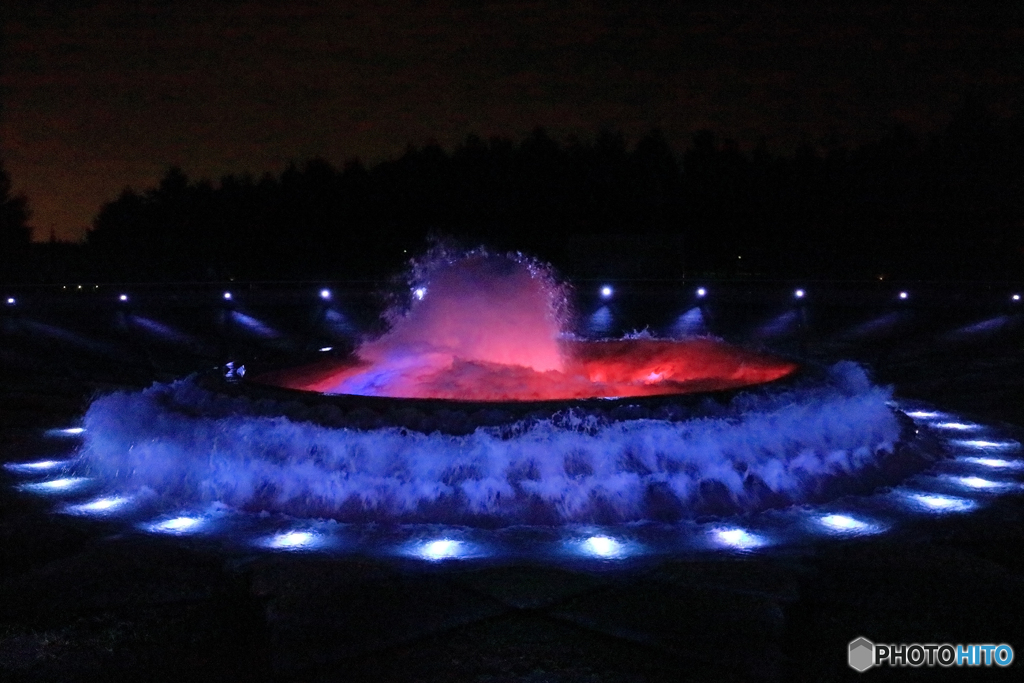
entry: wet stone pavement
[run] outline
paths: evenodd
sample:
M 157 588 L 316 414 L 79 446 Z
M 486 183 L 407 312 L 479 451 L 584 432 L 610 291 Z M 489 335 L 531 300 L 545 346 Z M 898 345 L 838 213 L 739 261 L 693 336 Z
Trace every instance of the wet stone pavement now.
M 521 681 L 525 682 L 756 681 L 905 680 L 1016 680 L 1023 661 L 1008 669 L 875 669 L 859 675 L 846 665 L 846 643 L 861 635 L 875 642 L 1008 643 L 1024 653 L 1024 499 L 1010 494 L 970 514 L 928 518 L 886 534 L 762 552 L 666 559 L 621 570 L 612 563 L 586 571 L 543 565 L 411 565 L 357 557 L 224 551 L 192 541 L 125 533 L 120 524 L 53 513 L 50 503 L 15 489 L 9 472 L 0 470 L 0 681 Z M 866 362 L 881 382 L 897 384 L 899 395 L 924 400 L 987 424 L 1000 424 L 1019 440 L 1024 419 L 1024 335 L 1017 326 L 978 339 L 943 336 L 942 330 L 913 326 L 899 334 L 865 340 L 808 334 L 792 342 L 805 357 L 821 360 L 850 358 Z M 176 355 L 133 345 L 115 361 L 94 350 L 53 340 L 38 346 L 7 330 L 0 355 L 0 462 L 46 456 L 39 430 L 75 423 L 94 392 L 179 376 L 217 359 L 190 352 Z

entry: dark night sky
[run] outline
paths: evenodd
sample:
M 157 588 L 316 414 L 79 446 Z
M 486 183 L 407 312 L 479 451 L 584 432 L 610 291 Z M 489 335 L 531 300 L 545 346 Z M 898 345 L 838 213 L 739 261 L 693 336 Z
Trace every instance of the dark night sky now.
M 129 185 L 140 189 L 154 184 L 169 164 L 179 164 L 190 176 L 216 179 L 225 173 L 279 171 L 290 161 L 320 156 L 337 163 L 356 156 L 370 163 L 401 153 L 408 144 L 435 140 L 449 148 L 471 133 L 519 138 L 540 124 L 557 136 L 590 137 L 603 127 L 619 128 L 631 139 L 658 126 L 680 150 L 695 130 L 706 126 L 749 145 L 763 137 L 776 151 L 834 136 L 850 145 L 874 138 L 895 119 L 925 133 L 941 127 L 969 91 L 979 93 L 1000 116 L 1019 112 L 1024 91 L 1024 2 L 987 3 L 983 9 L 948 0 L 888 2 L 789 2 L 781 8 L 734 1 L 670 2 L 461 1 L 227 2 L 186 0 L 129 2 L 4 0 L 0 150 L 17 189 L 30 196 L 37 238 L 81 239 L 100 205 Z

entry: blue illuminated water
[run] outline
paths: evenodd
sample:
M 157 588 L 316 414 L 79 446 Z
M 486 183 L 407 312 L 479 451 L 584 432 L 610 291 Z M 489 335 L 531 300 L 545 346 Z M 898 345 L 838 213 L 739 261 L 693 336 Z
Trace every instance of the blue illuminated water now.
M 5 471 L 20 494 L 43 501 L 53 513 L 123 525 L 127 532 L 250 552 L 382 557 L 431 567 L 470 563 L 536 561 L 583 566 L 622 566 L 668 556 L 762 553 L 825 542 L 852 542 L 895 532 L 924 520 L 957 518 L 1023 492 L 1024 458 L 1020 443 L 1003 430 L 930 405 L 894 403 L 890 392 L 848 374 L 845 384 L 812 387 L 801 393 L 759 394 L 729 411 L 688 420 L 621 421 L 600 425 L 548 417 L 513 427 L 487 428 L 464 435 L 341 428 L 244 411 L 218 412 L 217 401 L 186 389 L 155 388 L 148 394 L 129 392 L 101 401 L 84 422 L 38 435 L 54 445 L 45 457 L 6 464 Z M 806 473 L 869 472 L 878 454 L 893 446 L 892 408 L 906 412 L 937 461 L 891 485 L 820 501 L 801 498 Z M 796 499 L 792 506 L 739 509 L 732 514 L 686 515 L 668 521 L 651 519 L 636 493 L 655 480 L 684 494 L 712 480 L 741 502 L 745 492 L 738 468 Z M 629 289 L 617 285 L 606 299 L 599 293 L 579 307 L 579 334 L 617 337 L 646 316 L 624 304 Z M 715 319 L 691 292 L 655 315 L 650 332 L 668 337 L 716 333 Z M 519 515 L 523 510 L 498 500 L 512 474 L 530 460 L 551 465 L 528 481 L 548 507 L 540 522 Z M 319 319 L 324 337 L 309 344 L 313 351 L 351 342 L 361 313 L 344 309 L 343 294 L 333 290 Z M 234 297 L 230 325 L 258 342 L 277 343 L 288 336 L 286 321 L 244 308 L 244 295 Z M 802 317 L 782 307 L 751 321 L 751 338 L 780 339 L 799 333 Z M 407 514 L 446 488 L 462 491 L 454 522 Z M 194 344 L 200 335 L 136 313 L 151 335 L 162 335 L 171 343 Z M 850 329 L 859 338 L 899 328 L 901 314 L 890 313 Z M 194 412 L 160 409 L 168 395 L 203 408 Z M 348 518 L 352 497 L 361 495 L 365 508 Z M 583 503 L 601 499 L 600 515 Z

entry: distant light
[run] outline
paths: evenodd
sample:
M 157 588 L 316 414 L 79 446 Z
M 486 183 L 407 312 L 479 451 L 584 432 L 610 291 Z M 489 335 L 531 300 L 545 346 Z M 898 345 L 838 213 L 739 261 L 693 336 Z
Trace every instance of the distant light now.
M 958 431 L 975 431 L 982 428 L 981 426 L 976 424 L 951 421 L 949 422 L 936 423 L 931 426 L 938 429 Z
M 318 349 L 319 352 L 328 352 L 333 350 L 333 346 L 326 346 Z
M 322 289 L 319 294 L 321 299 L 325 300 L 329 300 L 331 297 L 331 291 L 328 289 Z
M 818 521 L 821 525 L 832 531 L 851 534 L 857 534 L 874 533 L 881 531 L 881 527 L 846 515 L 836 514 L 831 514 L 819 518 Z
M 904 300 L 908 299 L 909 294 L 905 291 L 901 291 L 899 294 L 899 299 Z
M 262 544 L 268 548 L 284 550 L 297 550 L 310 549 L 318 546 L 322 544 L 322 537 L 314 532 L 306 531 L 291 531 L 275 535 L 267 540 Z
M 423 300 L 428 290 L 424 287 L 417 287 L 413 292 L 414 297 L 418 300 Z
M 94 514 L 101 515 L 113 512 L 128 505 L 133 500 L 129 497 L 105 497 L 87 503 L 65 507 L 64 511 L 73 514 Z
M 1015 302 L 1019 302 L 1021 299 L 1021 295 L 1019 294 L 1013 294 L 1011 298 L 1011 300 Z
M 797 289 L 796 291 L 795 289 L 794 296 L 797 298 L 803 298 L 805 295 L 805 290 L 801 289 Z
M 606 299 L 610 298 L 613 294 L 613 290 L 611 286 L 606 285 L 601 288 L 600 293 L 602 298 Z
M 52 460 L 39 461 L 22 463 L 8 463 L 4 465 L 5 469 L 16 472 L 30 473 L 35 472 L 40 472 L 58 468 L 71 463 L 71 460 L 58 461 Z
M 750 533 L 744 529 L 736 528 L 728 528 L 715 530 L 714 535 L 715 539 L 721 544 L 737 549 L 742 550 L 752 549 L 766 545 L 766 541 L 761 537 Z
M 904 494 L 905 498 L 916 507 L 923 508 L 931 511 L 940 512 L 958 512 L 967 511 L 975 508 L 978 505 L 973 501 L 967 499 L 943 495 L 914 493 L 912 494 Z
M 223 294 L 223 299 L 226 300 L 232 300 L 232 293 L 229 291 L 225 291 Z
M 697 296 L 702 298 L 706 296 L 707 292 L 707 290 L 703 287 L 699 287 L 696 291 Z
M 204 518 L 194 517 L 182 516 L 147 525 L 145 527 L 147 530 L 158 533 L 167 533 L 181 535 L 191 533 L 199 530 L 206 522 Z
M 22 487 L 25 490 L 40 493 L 55 493 L 74 490 L 89 481 L 87 478 L 79 477 L 68 477 L 39 483 L 26 485 Z
M 120 296 L 119 294 L 119 301 L 123 302 L 127 302 L 129 297 L 125 294 L 121 294 Z
M 16 301 L 17 300 L 13 297 L 8 297 L 6 300 L 7 305 L 15 305 Z

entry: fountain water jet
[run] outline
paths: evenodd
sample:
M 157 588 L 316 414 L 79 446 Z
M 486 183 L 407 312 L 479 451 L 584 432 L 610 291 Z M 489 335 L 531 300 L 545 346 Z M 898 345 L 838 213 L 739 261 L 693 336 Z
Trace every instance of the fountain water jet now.
M 861 368 L 846 362 L 824 372 L 796 374 L 794 363 L 737 348 L 712 338 L 586 340 L 567 334 L 568 296 L 546 267 L 520 255 L 495 255 L 479 250 L 455 256 L 442 252 L 415 265 L 405 302 L 386 313 L 389 331 L 360 345 L 352 358 L 271 373 L 236 384 L 190 379 L 136 393 L 119 392 L 96 400 L 86 415 L 85 469 L 95 478 L 129 488 L 145 487 L 189 507 L 219 503 L 241 510 L 352 521 L 391 521 L 500 527 L 520 524 L 611 523 L 650 520 L 668 521 L 708 514 L 732 514 L 825 499 L 895 480 L 916 456 L 896 452 L 903 428 L 888 405 L 892 391 L 872 385 Z
M 362 343 L 354 358 L 325 362 L 265 375 L 256 381 L 294 389 L 334 394 L 483 401 L 508 401 L 632 397 L 730 389 L 773 381 L 793 373 L 795 364 L 705 338 L 681 341 L 645 339 L 591 341 L 573 338 L 566 333 L 566 288 L 559 286 L 546 267 L 520 255 L 498 256 L 479 250 L 456 259 L 436 258 L 418 270 L 420 281 L 413 284 L 411 306 L 389 313 L 390 330 L 379 338 Z

